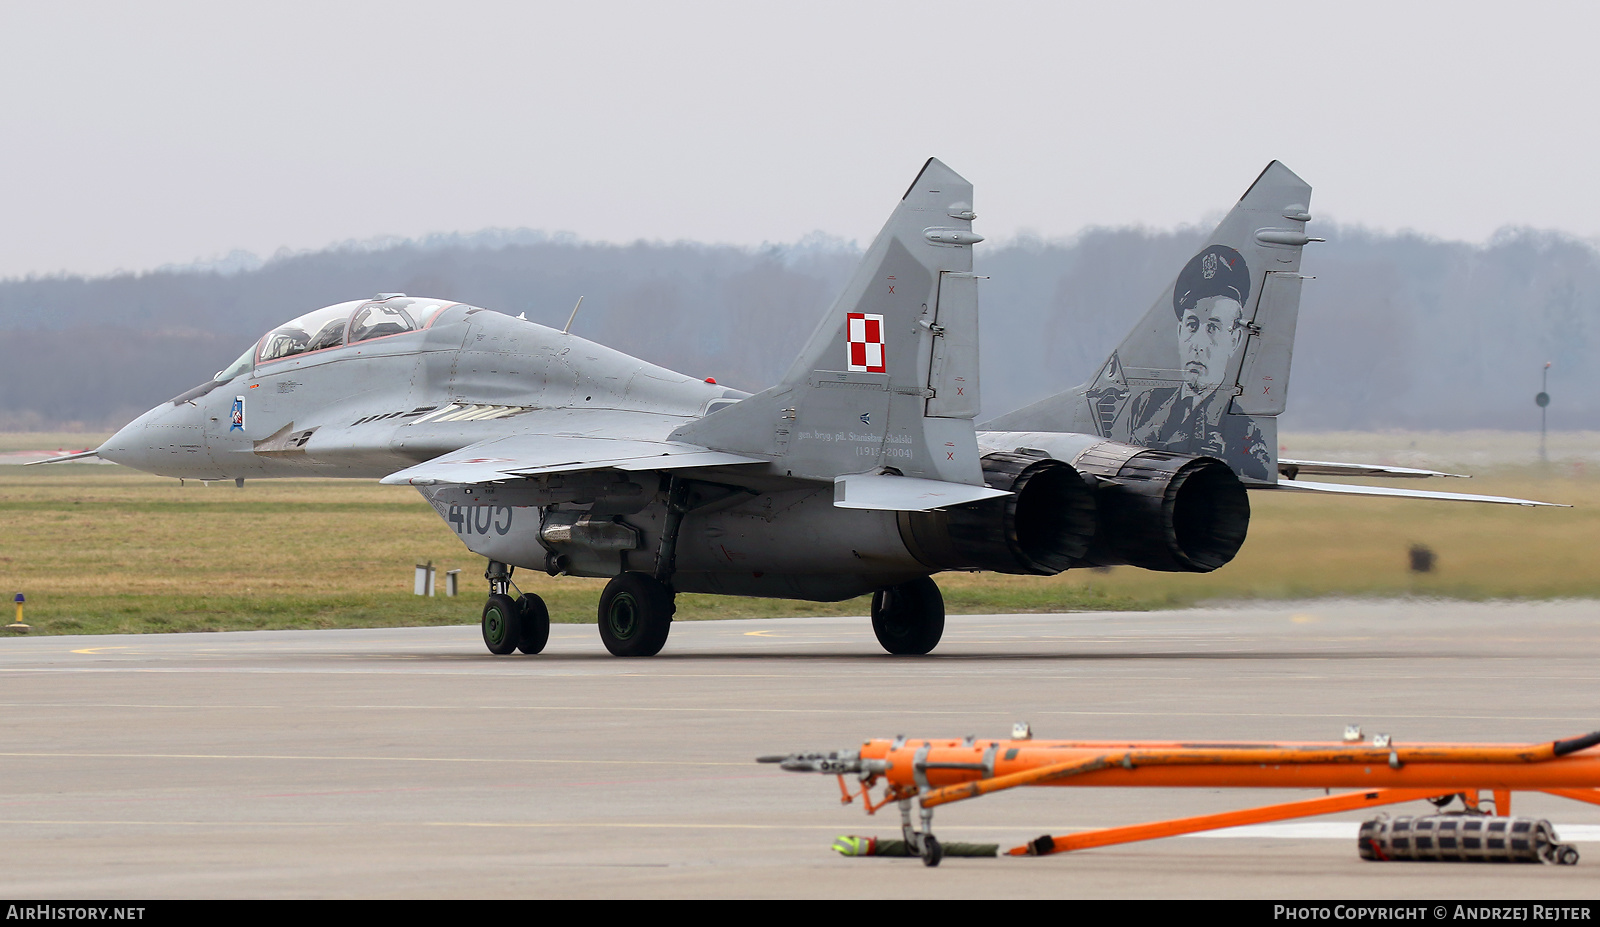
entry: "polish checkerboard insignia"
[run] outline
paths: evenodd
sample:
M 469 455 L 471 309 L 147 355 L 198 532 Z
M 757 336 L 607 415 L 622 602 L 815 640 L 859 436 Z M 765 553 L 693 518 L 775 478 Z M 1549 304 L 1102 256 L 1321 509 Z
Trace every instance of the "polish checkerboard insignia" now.
M 885 348 L 883 333 L 883 318 L 882 314 L 848 313 L 848 370 L 852 371 L 886 373 Z

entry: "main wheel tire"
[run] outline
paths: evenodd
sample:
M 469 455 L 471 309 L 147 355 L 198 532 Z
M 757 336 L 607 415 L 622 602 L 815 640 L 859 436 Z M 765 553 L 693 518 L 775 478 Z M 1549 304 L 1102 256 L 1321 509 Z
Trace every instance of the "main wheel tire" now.
M 540 596 L 533 594 L 525 594 L 516 600 L 521 622 L 521 633 L 517 648 L 522 654 L 540 654 L 548 642 L 550 630 L 550 619 L 547 605 Z
M 925 866 L 932 867 L 937 867 L 942 860 L 944 854 L 942 844 L 930 833 L 925 833 L 922 838 L 922 851 L 920 855 Z
M 502 655 L 510 654 L 517 647 L 522 635 L 521 611 L 515 600 L 505 594 L 490 594 L 483 611 L 481 624 L 484 642 L 491 653 Z
M 942 595 L 933 580 L 927 576 L 909 582 L 875 591 L 872 603 L 872 625 L 878 640 L 888 653 L 900 655 L 921 655 L 931 652 L 940 641 L 944 627 L 945 613 Z
M 599 631 L 605 646 L 612 655 L 626 657 L 653 656 L 661 650 L 667 639 L 675 606 L 673 593 L 650 575 L 642 572 L 625 572 L 613 578 L 606 586 L 599 601 Z

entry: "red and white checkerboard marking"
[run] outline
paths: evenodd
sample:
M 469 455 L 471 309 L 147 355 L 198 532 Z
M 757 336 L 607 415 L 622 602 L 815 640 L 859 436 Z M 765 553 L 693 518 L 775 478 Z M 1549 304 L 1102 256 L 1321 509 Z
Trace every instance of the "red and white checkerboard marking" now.
M 848 369 L 852 371 L 873 372 L 886 372 L 883 330 L 883 316 L 878 314 L 848 313 Z

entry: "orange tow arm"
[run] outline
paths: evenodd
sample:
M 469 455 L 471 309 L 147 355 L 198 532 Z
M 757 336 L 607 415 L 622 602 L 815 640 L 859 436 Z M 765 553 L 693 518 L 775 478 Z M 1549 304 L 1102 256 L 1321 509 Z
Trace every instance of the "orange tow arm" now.
M 852 800 L 842 776 L 856 773 L 869 815 L 890 800 L 899 800 L 908 840 L 919 838 L 910 823 L 910 801 L 918 801 L 926 833 L 934 807 L 1022 786 L 1193 787 L 1357 789 L 1354 793 L 1210 815 L 1043 838 L 1009 851 L 1014 855 L 1052 853 L 1234 826 L 1310 816 L 1421 799 L 1447 800 L 1458 794 L 1470 808 L 1477 809 L 1479 791 L 1493 791 L 1498 815 L 1509 815 L 1512 790 L 1539 791 L 1600 805 L 1600 731 L 1582 737 L 1536 744 L 1390 743 L 1386 738 L 1370 743 L 1229 743 L 1090 741 L 873 739 L 862 744 L 858 751 L 762 758 L 791 770 L 837 773 L 847 802 Z M 885 785 L 885 796 L 874 805 L 869 790 L 877 781 Z

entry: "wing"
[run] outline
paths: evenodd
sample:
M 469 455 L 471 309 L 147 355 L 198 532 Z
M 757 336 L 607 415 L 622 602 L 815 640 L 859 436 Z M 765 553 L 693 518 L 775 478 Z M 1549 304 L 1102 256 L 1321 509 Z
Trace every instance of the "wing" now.
M 1393 488 L 1358 485 L 1323 483 L 1298 480 L 1281 480 L 1274 484 L 1248 485 L 1250 490 L 1318 493 L 1336 495 L 1385 496 L 1392 497 L 1538 506 L 1571 507 L 1566 505 L 1508 497 Z
M 1295 480 L 1301 475 L 1341 476 L 1375 476 L 1397 478 L 1421 478 L 1438 477 L 1471 478 L 1467 475 L 1420 469 L 1367 464 L 1283 459 L 1278 459 L 1278 470 L 1286 479 Z
M 479 442 L 381 478 L 383 484 L 480 483 L 513 480 L 541 474 L 599 469 L 652 470 L 730 466 L 767 462 L 681 442 L 530 434 L 520 434 Z

